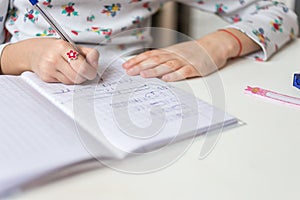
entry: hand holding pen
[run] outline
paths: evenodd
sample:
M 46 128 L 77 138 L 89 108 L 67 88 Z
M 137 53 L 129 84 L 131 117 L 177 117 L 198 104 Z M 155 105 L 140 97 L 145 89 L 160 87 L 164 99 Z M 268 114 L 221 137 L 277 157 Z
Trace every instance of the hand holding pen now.
M 3 73 L 14 74 L 19 74 L 25 71 L 33 71 L 41 77 L 41 79 L 47 82 L 61 82 L 67 84 L 79 84 L 85 81 L 94 79 L 97 75 L 99 53 L 95 49 L 76 46 L 76 45 L 66 33 L 43 7 L 38 5 L 38 0 L 29 0 L 35 7 L 45 18 L 56 32 L 56 33 L 60 35 L 61 39 L 51 38 L 45 38 L 39 37 L 25 40 L 8 45 L 2 52 L 5 55 L 1 61 L 1 65 Z
M 71 66 L 74 71 L 73 70 L 73 74 L 70 70 L 66 73 L 71 73 L 71 80 L 74 80 L 74 76 L 77 71 L 78 76 L 79 75 L 74 82 L 75 83 L 81 83 L 88 79 L 90 80 L 95 78 L 97 74 L 98 64 L 98 58 L 99 56 L 97 51 L 95 50 L 92 51 L 94 55 L 93 61 L 93 65 L 89 66 L 89 60 L 88 58 L 92 56 L 86 56 L 85 52 L 76 45 L 75 43 L 62 28 L 50 14 L 46 10 L 39 6 L 38 0 L 29 0 L 32 5 L 37 9 L 44 18 L 56 32 L 61 38 L 63 40 L 69 43 L 72 47 L 73 48 L 66 52 L 67 60 L 68 62 Z M 78 58 L 81 62 L 70 62 L 73 60 L 77 60 Z M 69 44 L 62 44 L 62 46 L 68 45 Z M 79 65 L 78 67 L 78 63 L 82 63 Z

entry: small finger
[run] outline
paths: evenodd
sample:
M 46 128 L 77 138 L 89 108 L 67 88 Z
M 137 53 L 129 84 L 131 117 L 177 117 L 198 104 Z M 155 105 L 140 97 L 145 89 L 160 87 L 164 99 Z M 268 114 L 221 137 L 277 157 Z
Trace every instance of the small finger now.
M 140 72 L 140 74 L 142 77 L 147 78 L 160 77 L 164 75 L 175 71 L 181 67 L 185 66 L 184 65 L 180 60 L 171 60 L 158 66 L 152 69 L 145 70 Z
M 79 61 L 69 63 L 71 66 L 80 76 L 89 80 L 93 80 L 97 75 L 97 68 L 96 68 L 89 63 L 88 64 L 87 60 L 77 60 Z
M 147 59 L 137 64 L 131 68 L 128 69 L 127 72 L 128 75 L 132 75 L 132 76 L 140 74 L 140 72 L 145 70 L 153 68 L 165 63 L 171 62 L 175 58 L 170 54 L 163 54 L 161 55 L 157 55 L 150 57 Z
M 48 83 L 56 83 L 61 82 L 59 81 L 54 77 L 49 76 L 47 77 L 40 76 L 40 78 L 44 81 Z
M 158 55 L 162 55 L 164 53 L 160 50 L 149 50 L 151 51 L 147 51 L 136 56 L 130 59 L 123 64 L 123 68 L 128 69 L 147 59 L 150 57 Z
M 98 51 L 95 49 L 86 48 L 82 48 L 83 53 L 86 55 L 86 59 L 89 64 L 94 68 L 97 70 L 98 70 L 99 64 L 99 58 L 100 56 L 99 51 Z
M 161 79 L 167 82 L 170 82 L 182 80 L 188 78 L 199 76 L 200 76 L 199 72 L 192 66 L 191 65 L 187 65 L 183 67 L 174 72 L 172 72 L 163 76 L 162 77 Z
M 71 80 L 61 72 L 59 71 L 57 71 L 54 76 L 55 76 L 55 80 L 56 79 L 60 82 L 64 84 L 70 85 L 75 83 Z
M 65 62 L 65 60 L 63 59 L 58 59 L 57 64 L 57 70 L 58 72 L 63 74 L 66 78 L 74 83 L 78 84 L 84 82 L 86 79 L 82 77 L 73 69 L 69 63 Z M 61 76 L 60 74 L 59 76 Z

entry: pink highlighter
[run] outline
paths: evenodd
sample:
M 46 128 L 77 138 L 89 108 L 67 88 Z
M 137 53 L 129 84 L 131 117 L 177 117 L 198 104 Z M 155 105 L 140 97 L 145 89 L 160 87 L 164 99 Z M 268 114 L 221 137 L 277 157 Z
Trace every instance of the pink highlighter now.
M 300 106 L 300 98 L 290 96 L 282 94 L 268 90 L 263 89 L 258 87 L 253 87 L 247 86 L 247 89 L 246 87 L 245 92 L 249 94 L 256 95 L 263 97 L 279 102 L 286 104 L 298 106 Z

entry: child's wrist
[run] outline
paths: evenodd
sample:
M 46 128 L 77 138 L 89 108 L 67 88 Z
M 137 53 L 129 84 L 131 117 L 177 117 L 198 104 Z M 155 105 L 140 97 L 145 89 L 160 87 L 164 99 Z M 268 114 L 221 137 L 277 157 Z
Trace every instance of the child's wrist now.
M 229 28 L 227 29 L 221 29 L 217 32 L 220 34 L 222 34 L 227 37 L 226 38 L 224 41 L 226 41 L 228 45 L 228 54 L 229 58 L 233 58 L 242 56 L 260 50 L 261 48 L 257 43 L 244 33 L 241 31 L 237 29 L 233 28 Z
M 202 38 L 198 40 L 198 42 L 201 46 L 205 48 L 207 52 L 213 60 L 218 67 L 222 67 L 226 62 L 229 59 L 237 56 L 239 52 L 239 44 L 232 36 L 225 32 L 217 31 L 205 36 Z
M 240 57 L 243 51 L 243 47 L 241 39 L 239 36 L 241 36 L 233 29 L 219 29 L 217 33 L 222 34 L 223 39 L 226 49 L 228 59 L 229 58 L 233 58 Z
M 24 50 L 22 46 L 20 47 L 19 48 L 18 43 L 14 43 L 8 45 L 3 48 L 1 58 L 1 70 L 2 74 L 18 75 L 25 71 L 26 71 L 30 70 L 29 66 L 30 65 L 26 62 L 28 58 L 29 57 L 24 54 L 27 52 L 25 48 L 25 51 L 22 50 Z
M 11 44 L 9 43 L 5 43 L 7 44 L 2 44 L 0 47 L 0 75 L 4 74 L 3 73 L 2 70 L 2 62 L 3 54 L 2 54 L 4 50 L 6 47 L 7 46 Z

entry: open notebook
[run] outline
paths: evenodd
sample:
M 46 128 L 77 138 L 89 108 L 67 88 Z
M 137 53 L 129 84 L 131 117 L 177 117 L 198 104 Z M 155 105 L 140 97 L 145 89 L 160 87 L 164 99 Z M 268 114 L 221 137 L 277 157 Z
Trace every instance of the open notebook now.
M 202 101 L 195 98 L 192 94 L 173 87 L 158 79 L 144 79 L 140 77 L 131 77 L 126 75 L 120 66 L 122 61 L 118 60 L 105 71 L 101 79 L 78 85 L 49 84 L 42 81 L 34 74 L 29 72 L 23 73 L 20 77 L 4 76 L 0 77 L 1 110 L 0 115 L 0 171 L 0 196 L 8 192 L 14 192 L 23 185 L 39 177 L 45 176 L 50 173 L 59 169 L 96 158 L 106 160 L 119 160 L 129 156 L 146 153 L 165 147 L 175 142 L 227 126 L 239 122 L 236 118 Z

